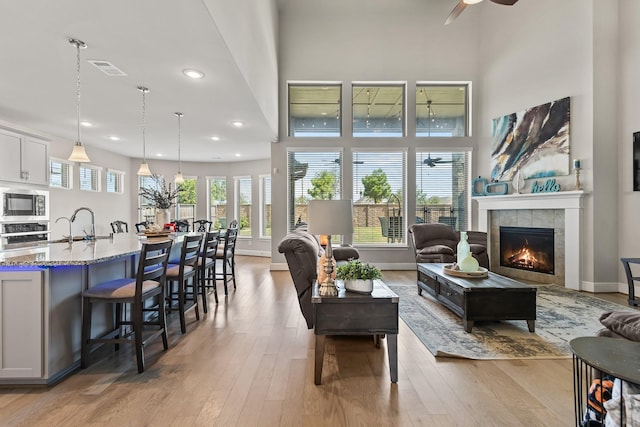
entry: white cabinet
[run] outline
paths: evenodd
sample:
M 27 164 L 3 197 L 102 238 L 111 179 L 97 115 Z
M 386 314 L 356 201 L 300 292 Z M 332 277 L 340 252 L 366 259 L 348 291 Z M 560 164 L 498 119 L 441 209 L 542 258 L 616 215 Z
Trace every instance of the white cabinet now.
M 44 353 L 43 335 L 44 329 L 44 271 L 39 269 L 18 271 L 0 271 L 0 378 L 39 378 L 43 376 Z
M 48 169 L 49 167 L 48 142 L 18 133 L 0 129 L 0 151 L 3 155 L 0 158 L 0 180 L 5 181 L 20 182 L 39 185 L 48 185 Z

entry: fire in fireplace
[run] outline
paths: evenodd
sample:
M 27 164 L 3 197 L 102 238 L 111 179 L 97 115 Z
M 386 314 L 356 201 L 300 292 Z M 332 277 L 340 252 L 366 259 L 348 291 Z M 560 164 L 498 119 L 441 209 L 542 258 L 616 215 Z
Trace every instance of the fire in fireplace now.
M 549 274 L 554 274 L 554 229 L 546 228 L 510 227 L 500 227 L 500 264 L 501 266 Z

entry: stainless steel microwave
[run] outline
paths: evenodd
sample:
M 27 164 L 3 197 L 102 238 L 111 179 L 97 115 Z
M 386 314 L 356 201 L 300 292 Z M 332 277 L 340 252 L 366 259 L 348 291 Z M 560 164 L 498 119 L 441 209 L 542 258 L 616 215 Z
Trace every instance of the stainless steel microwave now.
M 0 188 L 0 211 L 2 216 L 1 221 L 27 221 L 49 220 L 49 192 L 44 190 Z

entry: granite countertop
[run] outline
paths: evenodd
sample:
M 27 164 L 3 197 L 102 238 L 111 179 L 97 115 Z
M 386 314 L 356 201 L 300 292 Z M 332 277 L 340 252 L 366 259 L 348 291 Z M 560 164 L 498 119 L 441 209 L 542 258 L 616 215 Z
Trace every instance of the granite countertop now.
M 111 238 L 95 240 L 75 241 L 71 244 L 67 242 L 61 243 L 39 243 L 29 247 L 0 251 L 0 266 L 27 266 L 31 267 L 38 266 L 47 267 L 69 265 L 85 265 L 98 263 L 138 253 L 143 243 L 147 241 L 147 237 L 128 234 L 116 234 Z M 182 240 L 181 235 L 171 235 L 168 237 L 178 242 Z M 155 238 L 152 240 L 158 240 L 163 238 Z

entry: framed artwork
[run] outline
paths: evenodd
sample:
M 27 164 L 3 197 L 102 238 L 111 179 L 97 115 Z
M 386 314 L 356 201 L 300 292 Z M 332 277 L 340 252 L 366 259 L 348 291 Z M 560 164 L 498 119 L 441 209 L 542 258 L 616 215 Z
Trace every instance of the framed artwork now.
M 497 118 L 493 120 L 493 126 L 491 148 L 491 179 L 501 181 L 512 180 L 516 172 L 520 171 L 520 175 L 525 179 L 569 175 L 570 171 L 569 128 L 570 122 L 570 97 L 561 99 Z

